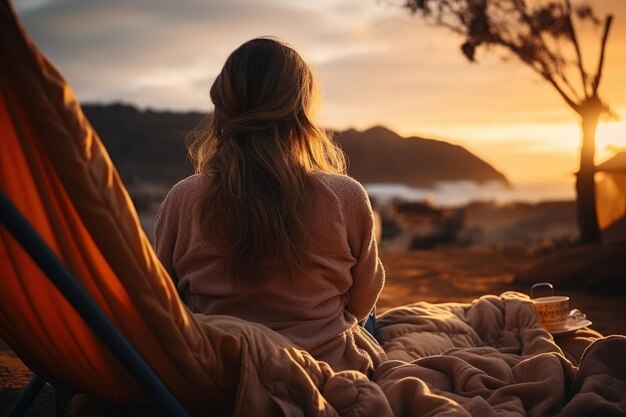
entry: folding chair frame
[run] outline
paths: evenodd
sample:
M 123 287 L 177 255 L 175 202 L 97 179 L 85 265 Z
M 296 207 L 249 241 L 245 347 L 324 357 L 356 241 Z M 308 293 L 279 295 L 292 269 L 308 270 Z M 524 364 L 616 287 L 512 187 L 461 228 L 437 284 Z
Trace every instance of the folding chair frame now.
M 63 263 L 53 252 L 5 194 L 0 189 L 0 224 L 4 225 L 51 281 L 61 292 L 90 328 L 133 377 L 154 402 L 164 410 L 167 415 L 186 417 L 188 413 L 156 374 L 106 316 Z M 24 415 L 47 381 L 36 374 L 5 417 L 15 417 Z M 71 397 L 65 388 L 55 383 L 54 404 L 54 416 L 65 416 L 68 401 Z

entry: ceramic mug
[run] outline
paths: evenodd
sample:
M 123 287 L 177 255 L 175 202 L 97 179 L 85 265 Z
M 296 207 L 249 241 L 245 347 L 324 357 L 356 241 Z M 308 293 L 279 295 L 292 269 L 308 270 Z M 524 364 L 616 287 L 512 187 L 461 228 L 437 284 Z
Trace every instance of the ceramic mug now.
M 554 295 L 552 283 L 536 283 L 531 288 L 531 297 L 540 320 L 542 327 L 549 331 L 559 330 L 564 328 L 569 315 L 569 296 L 564 296 Z M 536 289 L 542 287 L 548 287 L 551 291 L 551 295 L 534 298 L 534 293 Z

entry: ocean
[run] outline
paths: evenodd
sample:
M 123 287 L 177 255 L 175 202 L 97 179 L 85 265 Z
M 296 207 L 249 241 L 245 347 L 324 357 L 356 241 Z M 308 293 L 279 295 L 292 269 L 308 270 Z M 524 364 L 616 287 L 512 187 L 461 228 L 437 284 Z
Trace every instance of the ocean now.
M 412 187 L 401 184 L 386 183 L 364 184 L 372 200 L 377 204 L 384 204 L 394 199 L 399 199 L 405 201 L 427 201 L 436 206 L 443 207 L 457 207 L 466 205 L 473 202 L 489 202 L 501 205 L 516 203 L 537 203 L 547 201 L 571 201 L 575 199 L 575 189 L 574 182 L 568 183 L 564 182 L 556 183 L 524 183 L 508 185 L 498 182 L 489 182 L 482 184 L 471 181 L 449 181 L 437 183 L 433 188 L 420 188 Z

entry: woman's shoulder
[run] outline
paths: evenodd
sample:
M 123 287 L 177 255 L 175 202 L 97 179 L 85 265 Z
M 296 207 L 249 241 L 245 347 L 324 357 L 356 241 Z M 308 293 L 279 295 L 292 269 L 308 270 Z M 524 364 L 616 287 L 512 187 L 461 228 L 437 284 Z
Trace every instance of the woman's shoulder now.
M 313 172 L 313 178 L 325 185 L 329 187 L 334 191 L 338 192 L 359 195 L 367 194 L 362 184 L 350 176 L 341 174 L 337 174 L 330 172 Z
M 206 184 L 207 178 L 202 175 L 192 175 L 176 183 L 168 192 L 156 213 L 156 222 L 166 219 L 175 219 L 179 217 L 185 212 L 188 217 L 188 209 L 193 206 L 194 202 L 201 196 Z
M 195 174 L 181 180 L 172 187 L 167 195 L 181 197 L 185 195 L 193 195 L 202 191 L 207 184 L 207 176 L 199 174 Z
M 179 208 L 185 206 L 185 207 L 197 200 L 202 194 L 202 193 L 206 188 L 207 178 L 203 175 L 192 175 L 176 183 L 169 191 L 165 197 L 159 211 L 165 207 Z
M 362 184 L 355 179 L 347 175 L 325 172 L 314 172 L 312 177 L 320 183 L 323 184 L 336 194 L 341 197 L 352 199 L 367 199 L 367 193 Z

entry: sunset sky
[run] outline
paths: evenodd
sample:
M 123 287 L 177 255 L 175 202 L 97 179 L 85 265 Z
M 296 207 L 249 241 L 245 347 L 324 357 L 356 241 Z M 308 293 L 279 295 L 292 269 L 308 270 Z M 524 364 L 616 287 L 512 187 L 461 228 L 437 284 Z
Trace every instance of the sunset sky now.
M 323 93 L 320 120 L 324 126 L 339 129 L 351 127 L 362 129 L 378 124 L 386 126 L 405 136 L 413 135 L 445 140 L 464 146 L 499 169 L 514 183 L 543 182 L 558 183 L 572 181 L 572 174 L 576 169 L 580 135 L 576 117 L 552 88 L 516 60 L 504 61 L 495 54 L 478 54 L 479 64 L 469 64 L 460 53 L 461 40 L 443 29 L 428 26 L 420 19 L 393 5 L 393 1 L 369 0 L 228 0 L 196 1 L 146 0 L 140 1 L 64 0 L 16 0 L 15 5 L 31 36 L 68 79 L 82 102 L 125 101 L 143 108 L 209 111 L 208 89 L 229 52 L 248 39 L 264 35 L 274 35 L 293 45 L 316 70 Z M 626 148 L 626 0 L 593 0 L 593 7 L 600 18 L 610 11 L 616 16 L 609 40 L 601 95 L 612 107 L 620 120 L 600 125 L 597 139 L 599 163 L 611 156 L 615 149 Z M 582 31 L 584 53 L 588 68 L 595 68 L 601 31 L 599 27 Z

